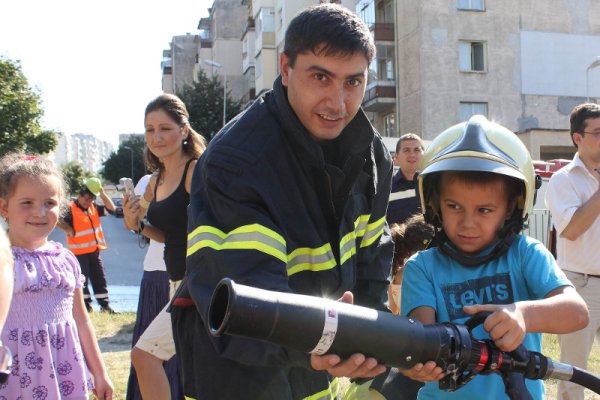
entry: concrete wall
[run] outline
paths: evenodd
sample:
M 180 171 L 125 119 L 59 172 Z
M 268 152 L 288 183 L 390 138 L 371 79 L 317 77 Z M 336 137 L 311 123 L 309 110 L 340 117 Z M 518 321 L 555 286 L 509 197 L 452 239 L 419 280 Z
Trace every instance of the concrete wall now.
M 518 133 L 519 137 L 530 151 L 531 156 L 535 160 L 549 159 L 553 157 L 545 157 L 542 151 L 544 149 L 548 151 L 574 154 L 576 150 L 573 144 L 568 130 L 541 130 L 533 129 Z
M 192 85 L 194 78 L 194 67 L 196 63 L 196 58 L 198 42 L 197 35 L 187 34 L 188 35 L 175 36 L 172 38 L 171 47 L 171 52 L 173 75 L 173 84 L 172 89 L 174 94 L 181 91 L 185 85 Z M 162 88 L 166 91 L 166 86 Z
M 198 63 L 196 71 L 200 68 L 204 70 L 208 76 L 218 75 L 223 83 L 226 74 L 228 96 L 236 100 L 247 98 L 249 86 L 242 73 L 242 35 L 248 19 L 248 9 L 238 0 L 215 0 L 211 8 L 210 19 L 210 28 L 213 47 L 205 48 L 198 47 Z M 206 64 L 206 59 L 219 63 L 223 67 L 216 67 Z
M 397 0 L 397 11 L 399 132 L 420 132 L 424 138 L 432 138 L 449 126 L 459 122 L 459 102 L 488 102 L 488 117 L 514 131 L 528 131 L 534 135 L 545 130 L 563 130 L 568 128 L 568 116 L 572 108 L 585 100 L 586 68 L 600 53 L 592 49 L 600 49 L 600 2 L 588 0 L 487 0 L 485 12 L 456 10 L 455 1 L 431 0 L 422 3 L 411 0 Z M 458 44 L 460 40 L 485 41 L 487 70 L 483 73 L 458 71 Z M 600 68 L 589 71 L 590 93 L 592 98 L 600 96 Z M 528 141 L 531 146 L 553 145 L 551 135 L 542 134 L 541 138 Z M 529 150 L 540 153 L 538 148 Z

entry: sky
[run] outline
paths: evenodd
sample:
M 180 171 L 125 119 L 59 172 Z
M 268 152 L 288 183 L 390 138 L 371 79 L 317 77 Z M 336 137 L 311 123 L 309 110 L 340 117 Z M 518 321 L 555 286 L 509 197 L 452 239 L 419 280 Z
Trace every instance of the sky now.
M 41 128 L 56 130 L 69 135 L 76 133 L 91 134 L 117 147 L 119 133 L 143 133 L 143 118 L 146 104 L 162 93 L 161 72 L 162 50 L 168 49 L 172 36 L 198 33 L 197 27 L 200 18 L 206 17 L 213 0 L 106 0 L 95 2 L 76 0 L 0 0 L 0 56 L 20 61 L 23 72 L 31 86 L 40 92 L 44 114 Z

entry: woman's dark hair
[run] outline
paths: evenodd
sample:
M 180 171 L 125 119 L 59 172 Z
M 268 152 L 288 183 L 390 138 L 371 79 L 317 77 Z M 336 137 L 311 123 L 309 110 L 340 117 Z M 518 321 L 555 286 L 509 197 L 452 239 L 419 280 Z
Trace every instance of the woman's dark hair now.
M 183 144 L 183 151 L 194 159 L 198 159 L 206 147 L 206 143 L 204 138 L 200 134 L 193 130 L 189 123 L 189 114 L 183 101 L 176 96 L 171 94 L 163 94 L 151 101 L 147 106 L 145 112 L 145 118 L 151 112 L 161 110 L 165 112 L 176 123 L 180 126 L 187 127 L 188 135 Z M 163 166 L 162 162 L 146 147 L 145 152 L 145 159 L 148 167 L 151 171 L 162 170 Z
M 394 242 L 394 252 L 392 268 L 393 277 L 404 264 L 407 259 L 415 253 L 426 248 L 434 236 L 435 230 L 433 226 L 425 221 L 423 214 L 416 214 L 401 224 L 394 224 L 390 227 L 392 238 Z
M 321 4 L 307 9 L 298 14 L 290 23 L 286 31 L 284 51 L 290 62 L 290 66 L 294 67 L 297 56 L 310 51 L 328 56 L 335 55 L 344 56 L 362 52 L 369 63 L 373 60 L 376 50 L 370 31 L 363 21 L 355 14 L 349 10 L 337 4 Z

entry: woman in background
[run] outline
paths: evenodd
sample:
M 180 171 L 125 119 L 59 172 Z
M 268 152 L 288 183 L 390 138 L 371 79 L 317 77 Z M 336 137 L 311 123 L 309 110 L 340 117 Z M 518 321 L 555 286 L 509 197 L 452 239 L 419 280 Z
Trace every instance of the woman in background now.
M 141 335 L 169 301 L 169 279 L 163 258 L 164 244 L 149 238 L 149 245 L 143 263 L 143 274 L 140 286 L 140 291 L 135 325 L 132 337 L 132 348 L 136 344 Z M 180 386 L 176 355 L 163 365 L 168 380 L 170 384 L 172 399 L 179 399 L 183 397 Z M 149 204 L 148 199 L 152 199 L 152 193 L 149 189 L 147 194 L 146 192 L 151 175 L 149 174 L 141 178 L 135 187 L 134 194 L 140 198 L 140 210 L 144 218 Z M 126 397 L 127 400 L 142 400 L 135 369 L 131 365 Z
M 189 115 L 184 103 L 175 95 L 163 94 L 149 103 L 145 112 L 146 163 L 153 173 L 143 200 L 132 195 L 126 196 L 124 200 L 124 218 L 126 227 L 157 241 L 165 243 L 164 259 L 170 282 L 170 296 L 174 293 L 185 273 L 187 242 L 187 210 L 193 170 L 197 160 L 205 148 L 204 138 L 192 129 L 189 123 Z M 143 333 L 132 350 L 131 355 L 142 396 L 145 400 L 154 399 L 162 400 L 172 398 L 168 379 L 163 368 L 163 363 L 175 355 L 175 351 L 170 316 L 165 307 Z M 146 221 L 140 217 L 145 202 L 149 202 Z

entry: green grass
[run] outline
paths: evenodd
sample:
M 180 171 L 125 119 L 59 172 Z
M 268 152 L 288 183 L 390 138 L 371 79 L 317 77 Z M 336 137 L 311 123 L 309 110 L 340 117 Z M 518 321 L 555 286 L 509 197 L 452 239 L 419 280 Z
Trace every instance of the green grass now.
M 94 326 L 103 358 L 107 367 L 109 376 L 113 382 L 115 389 L 113 397 L 116 400 L 125 399 L 126 390 L 130 367 L 130 354 L 132 335 L 136 314 L 132 312 L 113 315 L 97 312 L 91 313 L 91 319 Z M 95 396 L 91 395 L 89 399 L 95 399 Z
M 116 315 L 112 315 L 96 312 L 90 315 L 95 328 L 102 354 L 115 387 L 114 400 L 125 399 L 127 380 L 129 375 L 131 338 L 135 321 L 135 313 L 123 313 Z M 542 353 L 555 361 L 560 361 L 560 352 L 556 335 L 545 334 L 543 338 L 543 346 Z M 600 377 L 600 351 L 595 344 L 588 362 L 588 371 Z M 548 399 L 556 399 L 557 380 L 546 380 L 545 385 Z M 585 396 L 586 400 L 600 400 L 600 396 L 587 390 Z M 342 387 L 347 386 L 347 380 L 342 380 Z M 89 399 L 95 399 L 92 395 Z
M 560 351 L 556 335 L 546 334 L 543 337 L 542 353 L 546 356 L 549 357 L 554 361 L 560 361 Z M 588 359 L 588 364 L 587 371 L 597 376 L 600 376 L 600 351 L 597 342 L 593 347 L 590 355 Z M 555 399 L 556 397 L 557 380 L 551 379 L 546 381 L 545 380 L 546 396 L 547 399 Z M 585 400 L 600 400 L 600 395 L 592 392 L 586 389 L 585 392 Z

